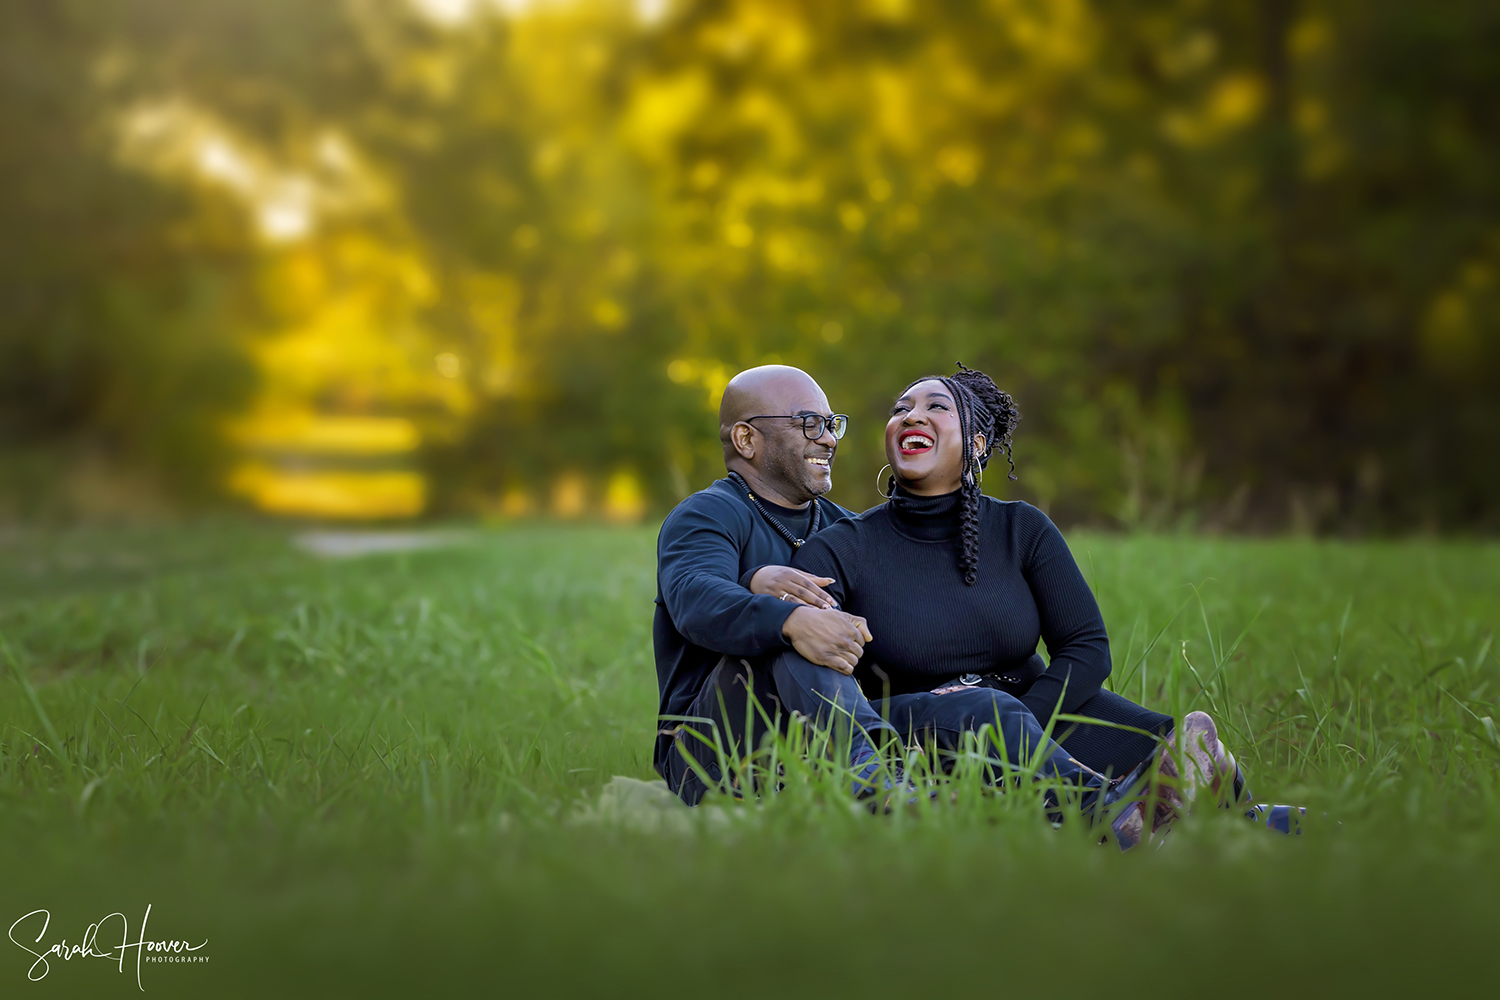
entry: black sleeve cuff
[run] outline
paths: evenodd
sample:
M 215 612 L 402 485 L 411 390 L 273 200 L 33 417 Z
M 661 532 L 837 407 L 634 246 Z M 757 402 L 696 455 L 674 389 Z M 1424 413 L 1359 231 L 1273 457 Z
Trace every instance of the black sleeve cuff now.
M 742 587 L 749 590 L 751 586 L 751 582 L 755 574 L 766 566 L 772 564 L 762 564 L 749 568 L 740 578 L 739 582 Z
M 1062 684 L 1055 678 L 1043 676 L 1033 683 L 1032 687 L 1019 699 L 1028 708 L 1044 728 L 1054 712 L 1059 711 L 1059 703 L 1063 694 Z

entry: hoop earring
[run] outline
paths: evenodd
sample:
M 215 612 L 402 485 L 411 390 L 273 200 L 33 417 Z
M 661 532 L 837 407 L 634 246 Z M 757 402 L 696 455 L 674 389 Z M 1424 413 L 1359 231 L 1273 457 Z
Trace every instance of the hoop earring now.
M 893 496 L 894 488 L 889 494 L 881 489 L 881 481 L 886 470 L 891 468 L 890 464 L 885 464 L 877 474 L 877 494 L 888 500 Z

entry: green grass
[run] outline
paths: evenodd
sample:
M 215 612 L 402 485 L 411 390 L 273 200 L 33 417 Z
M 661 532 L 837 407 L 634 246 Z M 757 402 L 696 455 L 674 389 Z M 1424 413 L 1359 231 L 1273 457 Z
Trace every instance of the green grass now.
M 708 996 L 1160 994 L 1212 984 L 1216 996 L 1340 985 L 1385 994 L 1493 974 L 1493 936 L 1500 923 L 1500 737 L 1493 728 L 1500 682 L 1489 639 L 1500 607 L 1500 546 L 1488 543 L 1337 543 L 1075 535 L 1069 542 L 1101 599 L 1124 692 L 1168 711 L 1213 706 L 1260 799 L 1306 803 L 1313 818 L 1303 838 L 1280 838 L 1220 812 L 1181 822 L 1161 849 L 1121 853 L 1092 845 L 1079 824 L 1053 831 L 1024 800 L 963 796 L 958 804 L 875 817 L 805 788 L 754 805 L 707 808 L 652 826 L 653 812 L 612 813 L 591 805 L 612 774 L 647 778 L 656 691 L 650 645 L 654 531 L 534 526 L 478 533 L 458 548 L 326 562 L 293 550 L 283 529 L 234 523 L 132 531 L 13 532 L 0 538 L 0 627 L 15 661 L 0 682 L 0 923 L 48 907 L 51 943 L 118 909 L 135 923 L 152 903 L 151 937 L 209 938 L 210 965 L 145 967 L 146 992 L 164 996 L 587 995 Z M 136 982 L 105 961 L 57 963 L 42 983 L 26 983 L 27 954 L 0 941 L 0 996 L 126 995 Z

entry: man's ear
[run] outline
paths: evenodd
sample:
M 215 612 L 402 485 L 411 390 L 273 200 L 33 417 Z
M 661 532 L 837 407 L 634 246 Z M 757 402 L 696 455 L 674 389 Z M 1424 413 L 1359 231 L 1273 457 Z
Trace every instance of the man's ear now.
M 731 443 L 737 453 L 746 461 L 753 461 L 756 455 L 755 431 L 751 424 L 741 421 L 732 426 L 730 433 Z

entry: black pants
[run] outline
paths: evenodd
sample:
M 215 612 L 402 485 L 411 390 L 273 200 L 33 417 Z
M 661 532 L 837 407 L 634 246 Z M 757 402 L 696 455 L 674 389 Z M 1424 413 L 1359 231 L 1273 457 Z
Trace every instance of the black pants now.
M 1060 722 L 1054 726 L 1054 736 L 1066 752 L 1089 768 L 1115 776 L 1126 774 L 1155 751 L 1159 743 L 1152 736 L 1112 727 Z M 1131 727 L 1165 737 L 1175 724 L 1172 716 L 1150 710 L 1110 691 L 1102 690 L 1077 708 L 1072 714 Z
M 684 724 L 667 759 L 667 782 L 688 804 L 695 805 L 706 792 L 706 785 L 682 755 L 689 754 L 714 784 L 723 779 L 719 757 L 739 757 L 758 747 L 766 732 L 794 711 L 833 729 L 837 745 L 849 744 L 853 760 L 873 752 L 877 743 L 888 737 L 935 748 L 940 759 L 961 748 L 966 734 L 976 732 L 987 723 L 997 727 L 1004 757 L 993 747 L 992 781 L 998 779 L 1005 765 L 1027 761 L 1040 747 L 1044 758 L 1039 772 L 1089 787 L 1100 783 L 1094 771 L 1044 735 L 1041 724 L 1015 696 L 990 688 L 973 688 L 940 695 L 924 692 L 894 696 L 872 705 L 853 678 L 810 662 L 791 650 L 765 662 L 724 658 L 712 673 L 687 714 L 701 721 Z
M 711 673 L 686 714 L 696 721 L 684 723 L 667 756 L 664 776 L 669 786 L 689 805 L 697 805 L 709 787 L 688 764 L 684 754 L 705 771 L 710 782 L 716 785 L 723 777 L 719 758 L 738 758 L 758 748 L 772 725 L 783 727 L 790 716 L 779 699 L 769 663 L 725 656 Z

